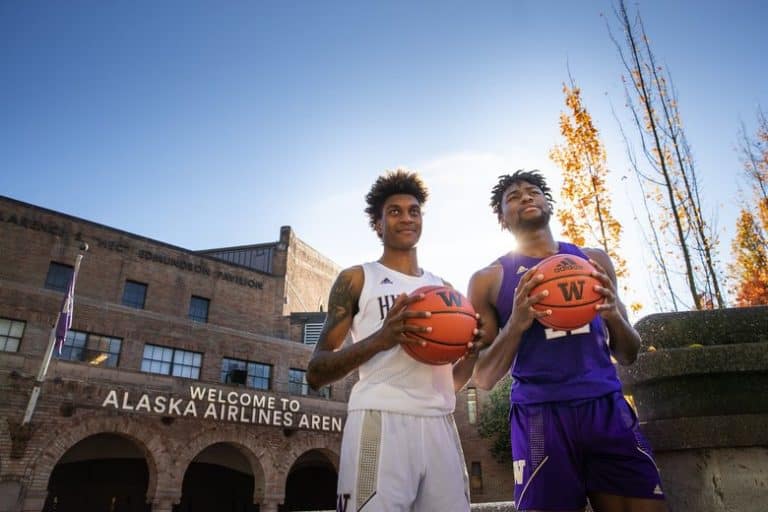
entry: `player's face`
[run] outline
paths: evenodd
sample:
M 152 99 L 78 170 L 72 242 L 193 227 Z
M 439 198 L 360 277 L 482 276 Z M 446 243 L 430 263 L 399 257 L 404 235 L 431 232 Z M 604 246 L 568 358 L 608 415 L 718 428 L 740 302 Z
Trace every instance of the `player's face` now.
M 382 217 L 377 223 L 376 230 L 385 246 L 397 249 L 409 249 L 415 246 L 421 236 L 422 220 L 421 206 L 415 197 L 407 194 L 396 194 L 387 198 L 382 209 Z
M 535 185 L 523 181 L 511 184 L 505 191 L 502 197 L 502 213 L 504 225 L 514 233 L 537 230 L 547 226 L 551 215 L 550 205 L 540 188 Z

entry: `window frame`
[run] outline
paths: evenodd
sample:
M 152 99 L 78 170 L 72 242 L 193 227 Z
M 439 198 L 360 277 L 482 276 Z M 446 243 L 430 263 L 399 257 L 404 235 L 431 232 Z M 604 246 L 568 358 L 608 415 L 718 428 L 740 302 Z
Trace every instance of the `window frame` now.
M 252 389 L 267 391 L 272 390 L 273 376 L 273 369 L 275 367 L 271 364 L 255 361 L 226 357 L 222 357 L 221 374 L 221 382 L 225 384 L 234 384 L 226 379 L 230 372 L 234 369 L 246 370 L 246 379 L 245 386 Z M 266 377 L 266 387 L 260 387 L 255 385 L 257 381 L 262 382 L 265 378 L 263 375 L 259 375 L 251 371 L 260 368 L 268 368 L 268 376 Z M 225 363 L 241 363 L 243 367 L 233 367 L 232 365 L 225 367 Z
M 200 380 L 200 376 L 202 365 L 203 353 L 189 350 L 150 343 L 145 343 L 140 366 L 140 372 L 188 379 L 193 380 Z M 158 348 L 162 357 L 169 353 L 170 355 L 168 359 L 147 359 L 147 348 L 153 349 L 153 355 Z M 177 368 L 188 368 L 197 370 L 196 376 L 184 375 L 183 372 L 177 373 Z M 166 364 L 169 371 L 153 371 L 151 368 L 155 362 L 162 369 Z M 182 358 L 191 357 L 193 364 L 197 359 L 198 365 L 190 364 L 185 364 L 187 360 L 179 361 L 177 356 L 182 356 Z M 145 363 L 148 363 L 149 369 L 147 369 Z
M 19 351 L 26 327 L 26 321 L 5 317 L 0 317 L 0 321 L 8 321 L 8 331 L 5 335 L 0 331 L 0 352 L 17 353 Z M 12 336 L 14 324 L 22 324 L 21 328 L 21 332 L 18 337 Z M 15 350 L 8 350 L 7 348 L 11 340 L 15 340 Z
M 144 310 L 146 305 L 146 301 L 148 289 L 148 284 L 133 280 L 127 279 L 126 278 L 123 290 L 122 302 L 121 300 L 122 305 L 133 308 L 139 310 Z M 133 288 L 137 286 L 143 287 L 143 294 L 141 299 L 140 307 L 138 302 L 128 301 L 126 297 L 130 284 Z
M 210 306 L 211 300 L 205 297 L 200 296 L 196 295 L 192 295 L 190 301 L 188 313 L 188 318 L 194 322 L 201 323 L 208 323 L 209 316 L 210 312 Z M 203 317 L 196 315 L 196 311 L 193 311 L 193 308 L 196 303 L 196 300 L 198 304 L 205 300 L 205 316 Z
M 123 338 L 73 329 L 69 329 L 62 345 L 61 353 L 55 352 L 56 359 L 79 363 L 84 363 L 105 368 L 118 368 L 123 345 Z M 107 350 L 103 350 L 94 344 L 102 340 L 107 340 L 108 345 Z M 116 352 L 111 350 L 115 341 L 118 347 Z M 99 354 L 92 359 L 88 359 L 91 354 Z M 101 359 L 99 358 L 106 354 L 105 358 Z M 110 364 L 113 360 L 114 364 Z
M 50 261 L 44 284 L 44 288 L 59 292 L 66 293 L 68 289 L 69 283 L 72 278 L 74 271 L 74 266 L 53 261 Z M 61 273 L 66 271 L 66 278 L 60 286 L 59 281 L 64 277 Z

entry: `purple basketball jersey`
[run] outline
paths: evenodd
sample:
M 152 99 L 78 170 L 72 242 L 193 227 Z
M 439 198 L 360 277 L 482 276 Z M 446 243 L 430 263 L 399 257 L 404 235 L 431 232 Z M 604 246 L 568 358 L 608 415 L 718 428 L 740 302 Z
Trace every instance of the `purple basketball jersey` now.
M 587 326 L 571 331 L 559 331 L 546 327 L 537 321 L 524 333 L 514 362 L 510 373 L 514 379 L 510 396 L 511 403 L 529 404 L 599 397 L 622 389 L 611 360 L 604 323 L 598 314 Z M 511 314 L 515 290 L 521 278 L 526 271 L 541 262 L 543 258 L 533 258 L 513 253 L 499 259 L 503 268 L 503 278 L 496 304 L 500 327 L 506 324 Z M 569 254 L 588 259 L 586 255 L 575 245 L 559 242 L 559 254 Z

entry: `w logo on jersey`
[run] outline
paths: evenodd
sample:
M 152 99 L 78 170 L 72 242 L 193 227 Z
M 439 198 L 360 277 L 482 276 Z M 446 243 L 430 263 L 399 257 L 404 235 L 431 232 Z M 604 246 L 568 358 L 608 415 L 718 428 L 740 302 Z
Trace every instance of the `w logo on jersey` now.
M 447 292 L 446 291 L 437 292 L 437 294 L 442 300 L 447 307 L 462 307 L 462 296 L 458 293 L 454 291 Z
M 581 300 L 583 295 L 583 289 L 585 281 L 581 280 L 582 281 L 571 281 L 563 283 L 558 283 L 557 286 L 561 291 L 564 301 L 569 302 L 575 300 Z

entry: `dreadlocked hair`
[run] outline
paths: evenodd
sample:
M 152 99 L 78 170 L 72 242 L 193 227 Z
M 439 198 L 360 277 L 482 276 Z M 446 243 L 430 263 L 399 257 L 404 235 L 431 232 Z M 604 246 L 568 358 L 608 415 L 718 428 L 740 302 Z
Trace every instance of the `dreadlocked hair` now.
M 551 190 L 547 184 L 545 179 L 538 170 L 527 171 L 521 170 L 517 170 L 513 175 L 508 174 L 499 176 L 498 182 L 492 189 L 490 206 L 501 223 L 502 216 L 502 209 L 501 205 L 504 192 L 513 184 L 521 182 L 526 182 L 539 188 L 551 206 L 554 202 L 552 197 Z
M 371 228 L 375 230 L 376 222 L 381 219 L 383 206 L 388 197 L 397 194 L 406 194 L 415 197 L 419 205 L 423 205 L 426 201 L 428 197 L 428 190 L 418 174 L 401 169 L 393 171 L 388 171 L 377 179 L 366 196 L 366 200 L 367 206 L 364 212 L 368 215 Z

